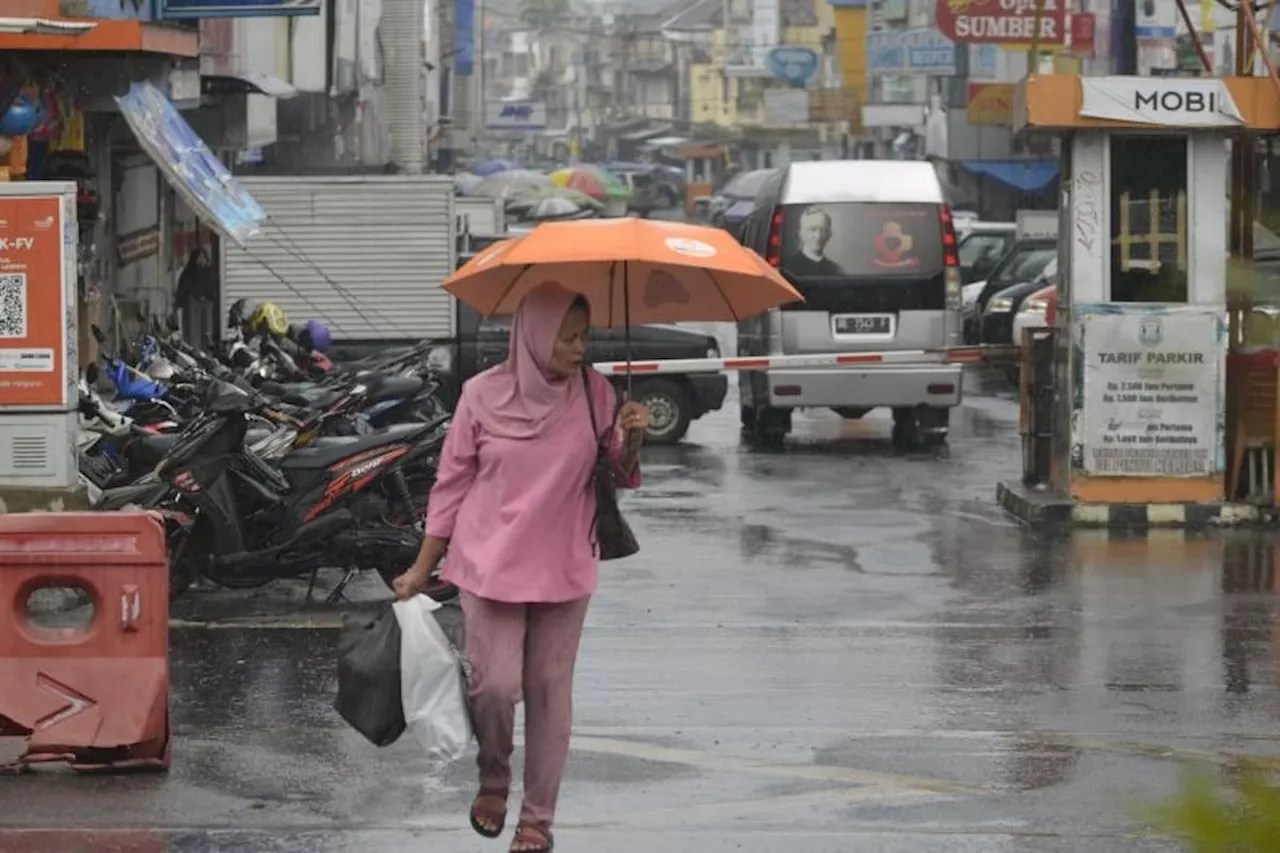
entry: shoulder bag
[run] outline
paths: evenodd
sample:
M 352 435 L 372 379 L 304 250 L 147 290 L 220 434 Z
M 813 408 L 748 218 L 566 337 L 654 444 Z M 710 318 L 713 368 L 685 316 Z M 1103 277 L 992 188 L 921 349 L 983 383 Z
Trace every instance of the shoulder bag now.
M 611 560 L 631 556 L 639 551 L 639 545 L 630 526 L 621 513 L 618 502 L 615 468 L 610 452 L 612 436 L 621 407 L 621 400 L 615 407 L 611 423 L 605 432 L 601 433 L 598 426 L 589 366 L 584 365 L 582 379 L 596 447 L 596 458 L 591 480 L 596 500 L 596 507 L 591 530 L 592 546 L 600 560 Z

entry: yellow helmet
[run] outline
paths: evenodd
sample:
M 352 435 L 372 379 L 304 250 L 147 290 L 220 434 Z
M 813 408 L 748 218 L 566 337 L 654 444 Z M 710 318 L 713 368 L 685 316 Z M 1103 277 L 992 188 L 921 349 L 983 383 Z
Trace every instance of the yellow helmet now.
M 277 304 L 270 302 L 264 302 L 255 309 L 249 318 L 248 325 L 251 333 L 258 333 L 267 332 L 274 336 L 281 337 L 286 335 L 289 327 L 285 312 Z

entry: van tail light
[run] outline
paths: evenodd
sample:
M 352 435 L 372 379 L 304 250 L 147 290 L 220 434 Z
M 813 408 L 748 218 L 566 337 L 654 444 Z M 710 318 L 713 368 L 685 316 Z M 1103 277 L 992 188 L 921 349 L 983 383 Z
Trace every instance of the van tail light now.
M 779 267 L 781 262 L 781 248 L 783 225 L 783 214 L 780 207 L 774 209 L 771 217 L 765 254 L 765 260 L 773 267 Z
M 956 236 L 952 214 L 948 206 L 943 203 L 939 208 L 944 254 L 944 264 L 948 267 L 959 267 L 958 250 L 958 241 Z
M 940 222 L 943 246 L 946 305 L 947 310 L 960 312 L 963 308 L 963 289 L 958 254 L 958 242 L 955 231 L 953 218 L 949 207 L 944 204 L 939 206 Z

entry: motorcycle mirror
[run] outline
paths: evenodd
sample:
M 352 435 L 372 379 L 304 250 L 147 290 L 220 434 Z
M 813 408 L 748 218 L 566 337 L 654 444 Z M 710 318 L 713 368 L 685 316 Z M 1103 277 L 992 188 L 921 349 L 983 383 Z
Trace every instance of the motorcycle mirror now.
M 99 369 L 97 363 L 90 363 L 86 368 L 84 374 L 85 381 L 91 386 L 97 383 L 100 377 Z
M 94 338 L 99 345 L 105 344 L 107 339 L 104 333 L 96 324 L 91 324 L 91 330 Z

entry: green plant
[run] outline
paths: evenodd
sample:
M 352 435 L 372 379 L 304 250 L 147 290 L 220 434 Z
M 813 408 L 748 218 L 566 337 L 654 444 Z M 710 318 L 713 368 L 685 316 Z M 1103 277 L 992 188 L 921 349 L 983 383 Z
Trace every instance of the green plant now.
M 1189 853 L 1280 853 L 1280 790 L 1266 773 L 1245 765 L 1231 776 L 1225 785 L 1216 785 L 1213 776 L 1203 770 L 1189 771 L 1177 796 L 1151 810 L 1150 821 L 1158 830 L 1182 839 Z

